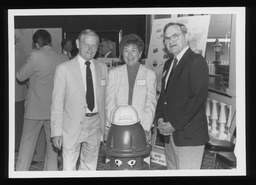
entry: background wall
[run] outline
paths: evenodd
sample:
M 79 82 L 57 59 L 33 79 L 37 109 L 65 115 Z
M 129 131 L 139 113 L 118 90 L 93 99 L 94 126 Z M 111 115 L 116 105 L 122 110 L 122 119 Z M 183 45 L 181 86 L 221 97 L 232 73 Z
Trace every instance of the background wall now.
M 32 38 L 34 34 L 38 29 L 37 28 L 31 29 L 32 28 L 28 28 L 26 29 L 15 29 L 15 36 L 16 46 L 20 48 L 22 50 L 29 56 L 29 55 L 33 48 L 32 42 L 33 42 Z M 61 51 L 61 45 L 60 41 L 62 40 L 62 29 L 60 28 L 41 28 L 47 30 L 50 34 L 52 38 L 52 47 L 57 51 Z
M 118 32 L 122 29 L 122 36 L 126 35 L 130 33 L 135 33 L 139 35 L 145 42 L 146 15 L 80 15 L 76 16 L 15 16 L 15 29 L 20 28 L 18 29 L 25 28 L 62 28 L 63 32 L 67 33 L 67 36 L 74 37 L 81 31 L 88 28 L 97 31 L 104 37 L 104 33 L 112 32 Z M 109 38 L 118 43 L 117 37 L 113 33 L 113 38 Z M 107 34 L 108 36 L 112 37 L 111 34 Z

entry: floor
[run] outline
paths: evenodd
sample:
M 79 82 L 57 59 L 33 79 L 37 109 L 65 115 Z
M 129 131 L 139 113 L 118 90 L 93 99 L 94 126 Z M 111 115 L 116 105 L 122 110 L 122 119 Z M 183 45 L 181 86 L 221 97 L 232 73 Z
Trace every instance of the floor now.
M 213 154 L 205 150 L 201 168 L 202 169 L 212 169 L 212 166 Z M 97 170 L 104 170 L 105 155 L 103 151 L 104 150 L 100 150 L 100 153 L 98 163 Z M 44 166 L 44 163 L 42 162 L 38 162 L 36 163 L 32 163 L 31 168 L 30 166 L 30 171 L 42 171 Z M 166 166 L 163 166 L 155 163 L 151 163 L 150 166 L 150 170 L 166 170 Z M 59 164 L 59 171 L 62 171 L 62 164 Z M 221 165 L 218 167 L 221 169 L 225 169 L 225 167 Z M 17 158 L 18 153 L 16 153 L 15 156 L 15 160 L 16 162 Z

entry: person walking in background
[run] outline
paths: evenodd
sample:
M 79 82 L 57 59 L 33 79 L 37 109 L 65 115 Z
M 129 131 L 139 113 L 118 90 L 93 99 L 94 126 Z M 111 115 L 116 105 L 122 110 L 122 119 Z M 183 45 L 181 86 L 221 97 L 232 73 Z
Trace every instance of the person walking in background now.
M 73 58 L 72 56 L 72 52 L 71 54 L 73 47 L 72 40 L 68 39 L 63 39 L 61 43 L 62 50 L 59 52 L 62 53 L 68 56 L 69 60 Z M 62 151 L 60 150 L 58 150 L 58 166 L 61 166 L 63 163 L 62 155 Z
M 106 58 L 116 58 L 116 57 L 113 52 L 113 45 L 112 41 L 108 40 L 103 40 L 105 41 L 102 41 L 99 48 L 99 52 L 101 56 L 101 57 Z
M 208 83 L 209 79 L 208 68 L 206 61 L 202 56 L 193 52 L 189 47 L 187 29 L 184 24 L 174 23 L 169 23 L 163 28 L 164 43 L 169 52 L 175 56 L 166 61 L 163 70 L 163 74 L 161 91 L 157 106 L 156 115 L 156 119 L 158 122 L 158 128 L 161 134 L 165 135 L 165 150 L 167 165 L 167 169 L 200 169 L 204 151 L 204 146 L 209 139 L 206 116 L 204 107 L 208 92 Z
M 48 31 L 40 29 L 33 34 L 33 43 L 36 49 L 37 50 L 32 51 L 29 57 L 26 62 L 17 73 L 17 78 L 20 82 L 29 79 L 29 88 L 26 100 L 25 107 L 24 123 L 18 157 L 16 167 L 16 171 L 28 171 L 30 168 L 31 162 L 34 154 L 35 148 L 41 128 L 43 127 L 45 132 L 45 137 L 47 146 L 46 148 L 46 152 L 44 170 L 58 170 L 57 165 L 57 153 L 53 148 L 50 136 L 50 114 L 51 98 L 53 86 L 53 82 L 55 71 L 56 66 L 65 61 L 68 60 L 67 56 L 54 51 L 51 45 L 51 36 Z
M 23 126 L 24 119 L 25 101 L 27 94 L 27 93 L 29 86 L 29 80 L 24 80 L 26 81 L 20 82 L 16 77 L 15 84 L 15 102 L 16 100 L 15 107 L 15 152 L 18 152 L 20 144 L 21 137 Z M 44 162 L 45 156 L 45 141 L 44 130 L 41 129 L 41 130 L 36 146 L 34 155 L 31 164 L 34 164 L 40 162 Z M 16 44 L 16 43 L 18 39 L 15 34 L 15 74 L 17 74 L 18 70 L 25 64 L 27 57 L 26 53 L 23 51 L 21 47 Z M 36 47 L 32 49 L 36 50 Z
M 156 96 L 156 76 L 154 71 L 144 66 L 139 63 L 142 53 L 144 49 L 144 43 L 138 35 L 134 34 L 130 34 L 123 37 L 119 45 L 119 49 L 121 56 L 121 58 L 125 61 L 125 65 L 115 68 L 109 71 L 107 88 L 106 93 L 106 111 L 107 117 L 106 130 L 106 134 L 105 139 L 107 136 L 109 126 L 110 127 L 114 110 L 120 105 L 131 105 L 135 108 L 137 112 L 146 136 L 148 142 L 150 139 L 150 133 L 155 114 L 155 110 L 157 101 Z
M 16 77 L 15 79 L 15 152 L 18 152 L 20 144 L 21 137 L 24 119 L 24 109 L 25 101 L 27 94 L 27 81 L 20 82 Z M 20 48 L 16 45 L 17 39 L 15 35 L 15 75 L 21 67 L 26 62 L 27 56 L 25 52 Z
M 54 146 L 61 150 L 62 147 L 63 163 L 63 171 L 78 170 L 75 168 L 80 154 L 79 170 L 96 170 L 100 146 L 102 136 L 104 135 L 105 121 L 105 89 L 107 82 L 107 67 L 105 63 L 93 59 L 97 51 L 99 44 L 99 36 L 92 30 L 88 29 L 82 31 L 79 35 L 76 43 L 79 53 L 75 58 L 60 65 L 56 68 L 56 72 L 52 97 L 51 116 L 51 135 Z
M 45 162 L 46 148 L 46 140 L 44 130 L 42 127 L 37 141 L 35 150 L 34 155 L 32 160 L 31 165 L 33 165 L 37 163 L 43 163 Z
M 72 40 L 66 39 L 64 39 L 61 43 L 62 49 L 61 53 L 62 53 L 68 56 L 69 59 L 73 58 L 72 57 L 71 52 L 73 47 L 72 42 Z

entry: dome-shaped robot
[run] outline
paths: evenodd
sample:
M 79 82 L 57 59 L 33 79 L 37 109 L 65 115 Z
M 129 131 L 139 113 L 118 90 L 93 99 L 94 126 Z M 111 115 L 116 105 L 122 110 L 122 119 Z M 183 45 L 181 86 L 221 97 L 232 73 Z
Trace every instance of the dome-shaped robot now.
M 149 170 L 149 165 L 144 160 L 144 158 L 148 157 L 152 149 L 151 145 L 146 141 L 146 137 L 143 128 L 140 123 L 137 112 L 132 106 L 128 105 L 120 106 L 114 112 L 111 126 L 109 130 L 108 136 L 106 142 L 103 147 L 109 160 L 105 165 L 105 170 Z

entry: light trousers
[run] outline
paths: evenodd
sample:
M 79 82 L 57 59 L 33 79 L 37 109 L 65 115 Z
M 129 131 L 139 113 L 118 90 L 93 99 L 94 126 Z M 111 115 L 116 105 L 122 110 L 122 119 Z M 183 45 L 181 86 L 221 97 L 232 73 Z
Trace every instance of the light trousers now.
M 42 127 L 44 128 L 46 143 L 46 153 L 45 158 L 44 171 L 51 171 L 58 170 L 57 163 L 57 152 L 54 148 L 51 141 L 50 132 L 50 121 L 48 120 L 38 120 L 24 119 L 23 131 L 22 132 L 21 140 L 18 157 L 16 166 L 16 170 L 19 171 L 29 171 L 31 163 L 33 157 L 40 132 Z
M 36 146 L 34 155 L 32 161 L 39 162 L 43 162 L 45 161 L 46 149 L 46 142 L 45 135 L 43 127 L 40 132 L 38 140 Z
M 63 171 L 76 171 L 77 169 L 77 161 L 80 154 L 80 158 L 78 170 L 96 170 L 97 166 L 99 152 L 100 148 L 101 136 L 101 132 L 99 120 L 99 116 L 97 114 L 96 116 L 90 117 L 85 117 L 84 124 L 83 122 L 82 128 L 77 141 L 73 148 L 71 149 L 62 148 L 63 162 Z
M 18 151 L 20 144 L 21 136 L 23 127 L 24 117 L 24 109 L 25 111 L 24 104 L 25 100 L 20 101 L 16 102 L 15 103 L 15 151 Z
M 194 146 L 188 146 L 180 147 L 175 145 L 173 140 L 173 136 L 171 134 L 170 138 L 170 142 L 168 143 L 169 144 L 165 143 L 165 152 L 166 156 L 167 168 L 168 170 L 183 169 L 200 169 L 201 167 L 202 160 L 204 151 L 204 145 Z

